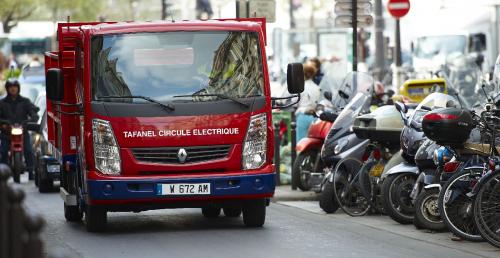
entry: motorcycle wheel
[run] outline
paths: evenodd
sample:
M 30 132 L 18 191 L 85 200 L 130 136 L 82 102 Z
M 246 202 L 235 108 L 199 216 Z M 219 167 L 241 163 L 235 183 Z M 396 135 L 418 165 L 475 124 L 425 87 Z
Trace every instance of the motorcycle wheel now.
M 319 199 L 319 205 L 322 210 L 329 214 L 334 213 L 338 210 L 339 206 L 335 196 L 335 189 L 333 183 L 333 182 L 326 181 L 324 188 L 321 192 Z
M 364 216 L 371 208 L 369 200 L 363 195 L 359 181 L 359 172 L 362 165 L 361 161 L 355 158 L 348 157 L 341 160 L 336 165 L 333 183 L 335 197 L 341 209 L 347 214 L 351 216 Z
M 444 222 L 448 229 L 455 235 L 465 240 L 477 242 L 484 241 L 474 223 L 473 210 L 473 198 L 469 197 L 467 194 L 472 191 L 473 186 L 482 175 L 482 171 L 466 170 L 454 174 L 444 185 L 439 196 L 439 211 Z
M 430 189 L 424 189 L 418 196 L 415 202 L 415 212 L 414 223 L 420 227 L 431 230 L 436 231 L 442 231 L 446 229 L 446 226 L 443 221 L 439 213 L 438 203 L 439 193 L 439 188 L 432 188 Z
M 322 166 L 323 165 L 319 164 L 317 169 L 315 166 L 315 162 L 319 154 L 318 150 L 312 149 L 314 150 L 309 150 L 299 153 L 299 154 L 294 162 L 292 169 L 292 173 L 293 181 L 297 182 L 297 186 L 300 190 L 305 191 L 309 191 L 312 187 L 310 183 L 310 172 L 322 172 Z
M 20 152 L 15 152 L 13 156 L 13 161 L 12 168 L 13 178 L 15 183 L 20 183 L 20 176 L 22 172 L 22 153 Z
M 403 173 L 401 174 L 389 175 L 384 181 L 382 185 L 383 204 L 384 210 L 392 219 L 401 224 L 411 224 L 413 221 L 415 209 L 410 196 L 414 184 L 416 180 L 416 174 Z
M 497 174 L 486 180 L 479 190 L 474 201 L 473 207 L 474 213 L 474 222 L 481 236 L 488 242 L 494 246 L 500 248 L 500 229 L 498 222 L 500 219 L 500 213 L 497 208 L 500 204 L 499 191 L 500 193 L 500 173 Z

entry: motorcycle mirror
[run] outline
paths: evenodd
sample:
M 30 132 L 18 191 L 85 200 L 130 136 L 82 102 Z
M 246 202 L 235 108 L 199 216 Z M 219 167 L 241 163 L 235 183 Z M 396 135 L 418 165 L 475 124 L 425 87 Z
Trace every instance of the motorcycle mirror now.
M 345 91 L 339 90 L 338 93 L 341 98 L 345 99 L 349 99 L 349 95 L 344 92 Z
M 324 95 L 325 99 L 330 100 L 328 101 L 332 101 L 332 93 L 329 91 L 325 91 L 323 95 Z
M 405 104 L 401 102 L 395 102 L 394 104 L 396 108 L 400 113 L 405 114 L 407 113 L 407 108 Z
M 26 129 L 30 131 L 36 132 L 40 131 L 40 125 L 36 123 L 27 123 L 26 125 Z

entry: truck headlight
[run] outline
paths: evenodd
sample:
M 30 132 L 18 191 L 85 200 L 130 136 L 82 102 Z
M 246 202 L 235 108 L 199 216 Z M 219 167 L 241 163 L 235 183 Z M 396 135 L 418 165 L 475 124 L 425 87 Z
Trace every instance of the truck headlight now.
M 103 174 L 116 175 L 121 173 L 121 160 L 119 151 L 119 147 L 115 138 L 111 124 L 107 121 L 99 119 L 93 119 L 93 138 L 94 156 L 96 168 Z
M 251 116 L 248 128 L 244 143 L 242 154 L 242 165 L 244 170 L 254 169 L 258 169 L 264 164 L 266 160 L 267 144 L 267 117 L 265 113 Z

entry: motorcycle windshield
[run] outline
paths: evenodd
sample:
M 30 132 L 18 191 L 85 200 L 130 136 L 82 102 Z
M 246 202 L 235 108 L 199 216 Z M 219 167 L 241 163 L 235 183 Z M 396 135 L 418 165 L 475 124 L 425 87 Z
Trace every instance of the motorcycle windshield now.
M 482 83 L 482 75 L 480 67 L 474 62 L 468 60 L 464 58 L 456 58 L 447 67 L 447 83 L 451 93 L 455 92 L 459 94 L 459 95 L 466 106 L 480 105 L 484 104 L 486 99 L 481 89 Z M 487 93 L 492 90 L 486 88 Z
M 339 81 L 334 75 L 334 73 L 327 73 L 320 83 L 320 87 L 323 91 L 327 90 L 331 92 L 333 97 L 332 100 L 333 107 L 338 110 L 348 104 L 358 92 L 362 93 L 370 94 L 373 89 L 374 78 L 368 74 L 363 73 L 359 72 L 349 72 L 344 78 L 339 86 L 337 82 Z M 346 93 L 341 95 L 340 92 Z
M 427 96 L 417 107 L 410 118 L 410 124 L 415 128 L 420 129 L 423 117 L 428 111 L 439 108 L 456 107 L 461 107 L 460 102 L 453 96 L 441 93 L 435 92 Z
M 340 113 L 335 122 L 331 130 L 339 130 L 343 128 L 350 128 L 355 118 L 356 118 L 363 108 L 368 99 L 368 95 L 363 93 L 357 93 L 352 99 L 343 109 Z

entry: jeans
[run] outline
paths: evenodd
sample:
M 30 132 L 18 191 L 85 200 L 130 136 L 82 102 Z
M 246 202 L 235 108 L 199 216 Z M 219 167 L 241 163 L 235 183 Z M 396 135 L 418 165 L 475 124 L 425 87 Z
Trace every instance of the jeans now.
M 315 119 L 312 115 L 308 115 L 303 113 L 297 113 L 296 116 L 296 125 L 297 123 L 296 132 L 296 139 L 297 143 L 303 138 L 307 137 L 308 130 L 310 126 L 310 125 L 314 120 Z
M 26 167 L 28 171 L 32 171 L 33 170 L 34 160 L 31 142 L 29 133 L 25 130 L 23 136 L 23 148 L 26 165 Z M 0 155 L 1 153 L 0 162 L 3 163 L 8 164 L 8 153 L 10 149 L 10 135 L 0 134 Z

